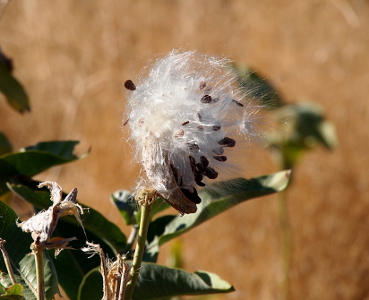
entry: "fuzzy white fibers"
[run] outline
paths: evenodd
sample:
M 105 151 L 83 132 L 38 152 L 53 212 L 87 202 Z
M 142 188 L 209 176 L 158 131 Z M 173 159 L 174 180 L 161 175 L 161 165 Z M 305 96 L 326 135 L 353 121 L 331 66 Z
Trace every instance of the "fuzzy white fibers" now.
M 198 55 L 193 51 L 185 52 L 173 51 L 163 58 L 156 60 L 147 74 L 135 87 L 131 81 L 126 81 L 126 87 L 130 89 L 128 122 L 131 132 L 131 139 L 134 143 L 135 159 L 143 165 L 145 175 L 139 184 L 137 189 L 148 188 L 153 188 L 170 204 L 181 213 L 191 213 L 196 211 L 196 204 L 201 201 L 197 194 L 196 188 L 204 186 L 223 174 L 230 174 L 237 164 L 237 160 L 232 162 L 232 156 L 240 145 L 239 141 L 248 140 L 255 134 L 253 130 L 255 114 L 255 109 L 242 92 L 236 87 L 234 75 L 227 66 L 228 60 Z

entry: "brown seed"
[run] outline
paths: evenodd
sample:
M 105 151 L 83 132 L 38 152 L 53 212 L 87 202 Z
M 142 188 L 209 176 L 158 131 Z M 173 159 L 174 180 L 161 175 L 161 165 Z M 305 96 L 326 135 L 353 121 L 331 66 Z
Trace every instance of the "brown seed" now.
M 200 174 L 196 174 L 195 176 L 195 180 L 196 184 L 203 187 L 204 186 L 206 185 L 202 182 L 203 178 L 203 175 Z
M 198 196 L 197 191 L 194 187 L 193 189 L 194 191 L 192 193 L 187 189 L 180 189 L 185 196 L 192 202 L 196 204 L 202 203 L 201 202 L 201 198 Z
M 136 87 L 132 80 L 126 80 L 124 84 L 124 85 L 127 90 L 131 90 L 132 91 L 136 90 Z
M 200 123 L 202 121 L 202 117 L 200 113 L 197 113 L 197 117 L 198 116 Z
M 175 134 L 175 137 L 179 138 L 184 136 L 184 131 L 185 130 L 181 129 Z
M 190 156 L 189 157 L 191 169 L 194 174 L 197 172 L 196 167 L 196 161 L 194 157 Z
M 212 97 L 209 95 L 205 95 L 201 98 L 201 102 L 204 103 L 208 103 L 212 102 Z
M 190 150 L 198 152 L 200 149 L 198 145 L 194 143 L 188 143 L 187 146 L 188 146 Z
M 221 162 L 223 162 L 227 160 L 227 157 L 225 156 L 213 156 L 213 158 Z
M 203 173 L 205 169 L 201 163 L 196 163 L 196 169 L 194 174 L 196 175 L 197 174 L 201 174 L 199 175 L 203 174 Z
M 224 146 L 230 147 L 234 147 L 236 143 L 235 140 L 234 140 L 230 138 L 226 137 L 221 140 L 217 142 L 219 143 L 217 144 Z
M 199 86 L 200 90 L 204 89 L 206 86 L 206 82 L 205 81 L 201 81 Z
M 245 106 L 241 103 L 233 99 L 232 98 L 232 102 L 241 107 L 243 107 Z
M 219 147 L 214 149 L 211 151 L 217 155 L 222 155 L 224 153 L 224 149 L 221 147 Z
M 218 173 L 212 168 L 211 167 L 207 167 L 204 172 L 204 175 L 208 177 L 210 179 L 216 179 L 218 177 Z
M 203 131 L 204 130 L 204 126 L 200 125 L 196 127 L 199 129 L 197 130 Z
M 188 124 L 189 122 L 190 121 L 186 121 L 184 122 L 180 125 L 184 126 Z
M 212 131 L 219 131 L 221 128 L 221 126 L 217 125 L 213 125 L 212 129 L 214 130 Z
M 190 156 L 189 157 L 191 169 L 194 175 L 199 175 L 203 174 L 205 168 L 204 167 L 202 163 L 196 163 L 196 161 L 194 157 Z
M 200 158 L 201 163 L 204 168 L 208 167 L 209 163 L 208 159 L 206 157 L 202 156 Z
M 129 122 L 130 118 L 129 118 L 124 122 L 123 126 L 124 126 Z

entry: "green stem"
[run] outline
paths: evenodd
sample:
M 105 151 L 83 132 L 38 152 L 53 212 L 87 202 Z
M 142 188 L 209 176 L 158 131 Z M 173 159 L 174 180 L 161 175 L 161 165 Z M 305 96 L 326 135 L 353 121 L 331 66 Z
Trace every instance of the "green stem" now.
M 292 262 L 292 235 L 287 206 L 287 200 L 286 193 L 287 192 L 283 191 L 279 193 L 278 205 L 280 225 L 281 230 L 282 248 L 282 262 L 283 266 L 282 291 L 283 295 L 282 300 L 290 300 L 290 273 Z
M 12 283 L 13 284 L 17 283 L 16 282 L 15 278 L 11 265 L 9 257 L 7 252 L 4 246 L 4 244 L 6 241 L 0 238 L 0 246 L 3 257 L 8 274 Z
M 286 189 L 278 193 L 278 213 L 280 226 L 281 238 L 282 250 L 281 248 L 282 254 L 282 300 L 290 300 L 290 272 L 292 265 L 292 236 L 291 225 L 289 217 L 287 202 L 287 194 Z M 287 150 L 283 148 L 275 148 L 274 154 L 277 162 L 279 163 L 281 170 L 286 170 L 290 169 L 292 171 L 293 167 L 293 163 L 288 159 Z M 291 185 L 293 173 L 292 172 L 290 179 L 290 185 Z
M 37 240 L 33 245 L 32 249 L 35 256 L 36 265 L 37 283 L 37 299 L 40 300 L 44 300 L 45 298 L 45 292 L 44 271 L 44 264 L 43 249 L 41 246 L 37 245 Z
M 140 226 L 138 234 L 138 238 L 132 265 L 130 272 L 130 280 L 127 285 L 125 291 L 124 300 L 130 300 L 133 294 L 134 288 L 137 281 L 142 262 L 147 234 L 150 221 L 150 214 L 153 202 L 150 198 L 149 201 L 145 201 L 145 203 L 141 205 L 141 213 Z

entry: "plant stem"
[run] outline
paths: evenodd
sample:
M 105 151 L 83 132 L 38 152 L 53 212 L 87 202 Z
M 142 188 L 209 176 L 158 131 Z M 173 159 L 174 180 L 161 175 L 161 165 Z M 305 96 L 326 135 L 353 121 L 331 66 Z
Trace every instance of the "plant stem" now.
M 3 257 L 8 274 L 12 283 L 13 284 L 17 283 L 16 282 L 15 278 L 11 265 L 9 257 L 7 252 L 4 246 L 4 243 L 7 241 L 0 238 L 0 247 Z
M 291 223 L 290 222 L 287 204 L 287 194 L 286 189 L 278 193 L 278 213 L 280 226 L 282 250 L 282 287 L 281 285 L 282 292 L 281 300 L 290 300 L 290 273 L 292 265 L 292 250 L 293 246 L 292 239 Z M 289 158 L 288 160 L 287 150 L 283 148 L 275 148 L 274 154 L 277 162 L 279 163 L 281 170 L 293 170 L 293 164 Z M 292 174 L 290 180 L 290 186 L 292 182 Z
M 280 223 L 282 244 L 282 256 L 283 272 L 282 277 L 283 275 L 282 282 L 282 300 L 290 300 L 290 271 L 292 263 L 292 236 L 290 223 L 288 214 L 287 205 L 287 199 L 285 190 L 279 193 L 278 206 Z
M 37 299 L 40 300 L 44 300 L 45 298 L 45 292 L 44 271 L 44 264 L 43 249 L 42 247 L 38 245 L 38 241 L 35 241 L 31 246 L 32 251 L 35 256 L 36 267 L 37 283 Z
M 137 281 L 142 262 L 147 235 L 149 225 L 150 221 L 150 214 L 155 195 L 149 194 L 146 198 L 141 205 L 141 214 L 140 225 L 138 235 L 137 243 L 133 260 L 130 272 L 130 280 L 127 285 L 124 296 L 124 300 L 130 300 L 133 294 L 134 288 Z
M 126 290 L 127 282 L 129 282 L 129 265 L 124 262 L 122 258 L 120 258 L 120 263 L 122 267 L 121 277 L 119 294 L 118 299 L 118 300 L 122 300 L 124 296 Z

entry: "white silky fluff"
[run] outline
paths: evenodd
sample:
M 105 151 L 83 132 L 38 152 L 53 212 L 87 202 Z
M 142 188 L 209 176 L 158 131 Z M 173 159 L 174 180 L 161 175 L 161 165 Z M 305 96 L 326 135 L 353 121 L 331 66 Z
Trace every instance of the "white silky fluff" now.
M 209 166 L 220 175 L 231 173 L 238 161 L 232 163 L 232 155 L 236 153 L 241 144 L 240 140 L 248 140 L 255 135 L 253 129 L 255 114 L 254 108 L 237 87 L 234 75 L 227 66 L 229 60 L 197 55 L 194 51 L 183 52 L 173 51 L 164 57 L 156 60 L 144 79 L 138 82 L 136 90 L 130 92 L 128 123 L 131 130 L 131 138 L 134 142 L 135 159 L 143 165 L 145 176 L 138 185 L 138 189 L 145 188 L 155 188 L 164 198 L 169 198 L 173 190 L 170 180 L 173 175 L 170 170 L 170 164 L 177 170 L 181 179 L 180 188 L 185 188 L 192 192 L 194 187 L 198 188 L 190 162 L 189 156 L 193 157 L 198 163 L 204 156 L 209 162 Z M 236 141 L 235 147 L 224 147 L 218 144 L 225 136 Z M 219 161 L 213 158 L 218 155 L 227 156 L 227 161 Z M 202 98 L 207 94 L 213 100 L 209 103 L 203 103 Z M 213 181 L 203 176 L 203 180 L 206 185 Z M 218 154 L 223 150 L 225 154 Z

